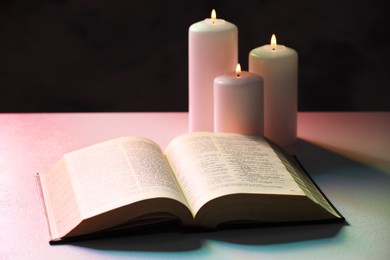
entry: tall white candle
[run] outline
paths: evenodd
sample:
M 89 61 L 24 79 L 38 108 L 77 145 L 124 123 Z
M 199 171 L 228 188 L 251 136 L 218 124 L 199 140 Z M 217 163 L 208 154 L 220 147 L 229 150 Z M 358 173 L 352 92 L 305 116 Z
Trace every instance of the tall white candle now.
M 266 137 L 283 146 L 289 145 L 295 142 L 297 135 L 297 112 L 298 58 L 297 52 L 294 50 L 285 46 L 277 44 L 275 34 L 271 39 L 271 44 L 262 46 L 251 51 L 249 55 L 249 71 L 259 75 L 264 79 L 264 125 L 265 129 L 264 133 Z
M 213 82 L 215 77 L 229 71 L 234 71 L 238 57 L 238 30 L 235 25 L 222 19 L 217 19 L 213 9 L 212 17 L 196 23 L 190 26 L 189 31 L 189 129 L 191 132 L 196 131 L 213 131 Z
M 238 63 L 236 72 L 232 72 L 216 77 L 214 81 L 214 132 L 228 132 L 252 135 L 263 135 L 263 79 L 259 76 L 250 72 L 242 71 Z

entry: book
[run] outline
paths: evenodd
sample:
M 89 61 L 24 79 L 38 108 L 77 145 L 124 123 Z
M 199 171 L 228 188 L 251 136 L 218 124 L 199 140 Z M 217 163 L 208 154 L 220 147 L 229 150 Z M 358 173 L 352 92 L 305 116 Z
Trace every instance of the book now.
M 184 227 L 210 229 L 233 225 L 269 224 L 299 222 L 335 222 L 345 220 L 292 156 L 264 137 L 237 134 L 197 132 L 182 135 L 172 140 L 164 151 L 152 140 L 137 136 L 117 138 L 74 151 L 66 154 L 46 172 L 37 174 L 38 185 L 47 219 L 51 243 L 71 241 L 78 238 L 98 236 L 107 233 L 124 230 L 137 230 L 174 221 Z

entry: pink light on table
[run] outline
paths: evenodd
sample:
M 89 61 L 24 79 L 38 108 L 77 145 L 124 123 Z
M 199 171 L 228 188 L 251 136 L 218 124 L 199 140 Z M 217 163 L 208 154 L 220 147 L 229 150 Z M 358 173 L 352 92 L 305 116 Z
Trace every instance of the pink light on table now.
M 347 112 L 332 112 L 324 113 L 318 116 L 318 113 L 310 112 L 299 113 L 298 120 L 298 137 L 302 139 L 362 163 L 371 165 L 390 173 L 390 156 L 389 152 L 390 142 L 390 117 L 388 113 L 384 112 L 380 113 L 362 112 L 357 113 Z M 383 140 L 379 143 L 373 140 Z

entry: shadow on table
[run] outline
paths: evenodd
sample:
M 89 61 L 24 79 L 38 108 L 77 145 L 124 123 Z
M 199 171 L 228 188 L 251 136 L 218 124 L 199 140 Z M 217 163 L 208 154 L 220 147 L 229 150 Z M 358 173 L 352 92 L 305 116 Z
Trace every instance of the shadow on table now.
M 195 231 L 184 231 L 180 229 L 153 230 L 117 237 L 71 243 L 71 245 L 102 250 L 141 251 L 150 252 L 174 252 L 198 250 L 209 240 L 221 241 L 234 244 L 251 245 L 264 245 L 288 243 L 337 237 L 341 229 L 348 224 L 344 223 L 311 224 L 303 225 L 283 225 L 251 228 L 225 229 L 211 232 Z M 363 188 L 367 192 L 374 192 L 377 196 L 386 195 L 390 186 L 390 176 L 379 170 L 350 159 L 303 140 L 298 140 L 296 144 L 287 148 L 290 153 L 294 153 L 311 176 L 326 195 L 334 203 L 336 208 L 343 213 L 341 205 L 351 203 L 342 196 L 350 197 L 360 193 Z M 348 221 L 348 216 L 344 216 Z
M 228 229 L 224 229 L 216 231 L 183 230 L 178 228 L 164 231 L 157 230 L 106 238 L 75 242 L 70 243 L 71 245 L 100 250 L 127 251 L 152 252 L 178 252 L 199 250 L 209 240 L 220 241 L 228 243 L 246 245 L 262 245 L 288 243 L 301 241 L 314 240 L 326 238 L 335 237 L 341 229 L 346 223 L 330 223 L 326 224 L 282 225 L 277 226 Z

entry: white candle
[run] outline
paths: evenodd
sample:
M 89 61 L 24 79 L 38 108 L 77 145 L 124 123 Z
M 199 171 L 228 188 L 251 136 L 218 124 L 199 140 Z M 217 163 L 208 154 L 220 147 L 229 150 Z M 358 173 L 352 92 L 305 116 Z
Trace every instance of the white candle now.
M 263 135 L 263 79 L 259 76 L 250 72 L 242 71 L 238 63 L 236 72 L 232 72 L 216 77 L 214 81 L 214 132 L 228 132 L 252 135 Z
M 216 19 L 215 11 L 213 9 L 212 17 L 196 23 L 190 26 L 189 31 L 189 129 L 191 132 L 196 131 L 213 131 L 213 114 L 213 82 L 215 77 L 229 71 L 233 71 L 237 63 L 238 55 L 238 31 L 235 25 L 222 19 Z
M 271 39 L 271 44 L 262 46 L 251 51 L 249 55 L 249 71 L 259 75 L 264 79 L 264 132 L 265 136 L 282 146 L 290 145 L 295 142 L 297 135 L 297 106 L 298 56 L 296 51 L 285 46 L 277 44 L 275 34 Z

